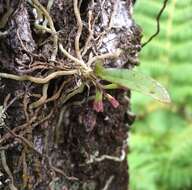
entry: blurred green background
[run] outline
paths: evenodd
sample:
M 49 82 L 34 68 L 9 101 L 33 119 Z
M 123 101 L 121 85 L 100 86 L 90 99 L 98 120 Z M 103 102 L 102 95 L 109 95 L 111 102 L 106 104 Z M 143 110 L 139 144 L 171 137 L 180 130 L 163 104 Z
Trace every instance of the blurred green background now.
M 166 9 L 161 18 L 161 30 L 159 35 L 140 52 L 140 69 L 145 73 L 153 77 L 165 86 L 171 95 L 172 101 L 171 105 L 165 105 L 155 101 L 152 99 L 136 93 L 132 92 L 132 109 L 137 115 L 137 120 L 132 127 L 129 141 L 130 145 L 129 163 L 130 185 L 130 190 L 192 190 L 192 0 L 169 0 Z M 143 43 L 156 31 L 156 16 L 163 4 L 163 0 L 138 0 L 134 9 L 134 17 L 136 21 L 143 29 L 144 36 Z

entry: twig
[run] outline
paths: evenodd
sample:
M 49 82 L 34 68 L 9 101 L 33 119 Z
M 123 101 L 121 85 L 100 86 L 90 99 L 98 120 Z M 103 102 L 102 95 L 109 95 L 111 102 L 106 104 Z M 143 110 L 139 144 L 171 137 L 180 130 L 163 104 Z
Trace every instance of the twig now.
M 116 51 L 111 53 L 112 52 L 108 53 L 99 55 L 92 58 L 88 61 L 87 65 L 90 66 L 91 66 L 92 63 L 98 60 L 103 60 L 108 58 L 112 58 L 110 59 L 114 58 L 118 58 L 122 52 L 122 50 L 118 49 Z
M 2 165 L 4 169 L 9 177 L 11 181 L 10 185 L 9 183 L 9 188 L 12 190 L 17 190 L 17 189 L 14 184 L 14 181 L 12 173 L 10 170 L 8 165 L 7 164 L 5 152 L 5 150 L 2 150 L 1 153 L 1 159 Z
M 49 0 L 47 6 L 47 10 L 49 13 L 53 4 L 54 0 Z M 43 26 L 47 26 L 48 21 L 46 20 L 44 20 L 43 25 Z
M 162 14 L 166 7 L 168 0 L 164 0 L 164 1 L 163 5 L 158 14 L 156 18 L 156 20 L 157 26 L 156 31 L 147 41 L 142 44 L 142 47 L 146 46 L 151 40 L 159 34 L 160 30 L 160 18 Z
M 4 73 L 0 73 L 0 77 L 19 81 L 29 81 L 39 84 L 43 84 L 47 83 L 51 80 L 60 76 L 69 75 L 71 75 L 78 74 L 78 70 L 70 70 L 68 71 L 57 71 L 52 73 L 46 77 L 44 78 L 40 78 L 27 75 L 20 76 L 12 74 Z
M 28 180 L 28 169 L 26 161 L 26 148 L 28 147 L 25 146 L 23 151 L 22 152 L 22 159 L 23 173 L 22 177 L 23 179 L 23 185 L 22 186 L 24 190 L 27 186 Z
M 33 143 L 29 141 L 24 137 L 20 135 L 18 135 L 6 126 L 5 127 L 11 135 L 12 135 L 16 138 L 21 140 L 23 142 L 30 148 L 40 156 L 43 157 L 42 153 L 40 152 L 36 149 L 35 148 L 33 144 L 31 144 Z
M 63 81 L 63 82 L 60 87 L 58 91 L 51 97 L 46 100 L 45 103 L 47 103 L 54 100 L 58 99 L 61 94 L 61 92 L 63 89 L 65 85 L 66 84 L 70 81 L 72 80 L 70 79 L 66 80 L 68 81 Z
M 59 48 L 64 55 L 68 58 L 75 62 L 76 64 L 81 66 L 87 70 L 88 69 L 89 69 L 86 64 L 82 61 L 69 54 L 63 47 L 63 46 L 60 42 L 59 47 Z
M 37 107 L 41 105 L 46 101 L 47 97 L 47 93 L 49 85 L 49 83 L 47 83 L 43 85 L 42 91 L 42 95 L 40 99 L 32 103 L 29 107 L 32 109 Z
M 0 31 L 0 38 L 3 37 L 7 36 L 9 32 L 8 30 L 3 32 Z
M 36 70 L 44 69 L 45 71 L 45 69 L 48 70 L 50 66 L 51 68 L 51 65 L 38 65 L 36 66 L 32 65 L 33 67 L 29 69 L 17 69 L 16 67 L 16 71 L 23 74 L 31 73 L 35 71 Z M 52 67 L 51 69 L 53 69 Z
M 45 60 L 45 62 L 37 61 L 33 63 L 34 64 L 28 66 L 28 69 L 17 69 L 16 67 L 16 70 L 20 73 L 24 74 L 29 73 L 31 73 L 36 70 L 40 69 L 49 70 L 47 69 L 63 70 L 67 70 L 71 69 L 71 67 L 66 65 L 63 65 L 64 64 L 57 61 L 49 60 Z M 56 65 L 58 66 L 51 64 L 49 64 L 49 62 L 53 62 L 53 63 L 62 65 L 62 66 Z
M 63 95 L 65 96 L 61 97 L 61 101 L 62 105 L 64 104 L 71 98 L 77 94 L 79 94 L 83 92 L 84 88 L 84 86 L 86 85 L 82 84 L 78 87 L 77 85 L 74 89 L 70 89 L 69 91 L 70 92 L 66 94 L 68 95 Z
M 55 172 L 64 176 L 66 177 L 64 178 L 67 178 L 69 180 L 80 180 L 77 178 L 72 176 L 72 177 L 67 176 L 61 169 L 57 168 L 54 166 L 53 166 L 52 162 L 52 158 L 47 156 L 44 157 L 48 160 L 48 163 L 51 169 Z
M 8 93 L 3 102 L 4 111 L 5 113 L 5 107 L 7 107 L 8 102 L 11 96 L 10 92 L 9 95 Z
M 52 109 L 49 114 L 39 121 L 37 121 L 33 124 L 32 128 L 33 126 L 33 129 L 46 121 L 51 117 L 54 112 L 54 110 Z
M 103 189 L 101 190 L 108 190 L 110 185 L 112 182 L 114 178 L 114 176 L 110 176 L 108 180 L 107 180 L 105 185 Z
M 93 18 L 92 7 L 91 10 L 88 11 L 88 26 L 89 34 L 85 43 L 85 45 L 83 49 L 82 56 L 84 56 L 90 47 L 90 42 L 93 37 L 93 27 L 95 26 L 91 25 L 91 22 Z M 94 2 L 93 5 L 94 7 Z
M 107 160 L 112 160 L 116 162 L 122 162 L 125 158 L 126 154 L 124 150 L 121 151 L 121 155 L 122 156 L 118 157 L 107 155 L 103 155 L 99 157 L 94 156 L 96 155 L 91 155 L 91 157 L 87 162 L 86 160 L 86 164 L 90 164 L 96 162 L 102 162 L 104 160 L 109 159 Z
M 80 64 L 80 65 L 84 63 L 73 56 L 71 55 L 64 49 L 62 44 L 60 43 L 59 42 L 59 47 L 61 51 L 66 57 L 70 59 L 76 63 Z
M 50 27 L 53 31 L 53 32 L 57 33 L 56 32 L 53 21 L 47 10 L 43 7 L 45 6 L 42 6 L 40 2 L 37 0 L 32 0 L 33 3 L 40 9 L 47 19 L 49 23 Z
M 78 29 L 75 40 L 75 48 L 77 56 L 78 59 L 81 60 L 82 60 L 82 57 L 80 51 L 80 45 L 79 43 L 82 32 L 83 27 L 82 20 L 80 14 L 80 12 L 78 6 L 78 0 L 74 0 L 73 3 L 74 7 L 74 11 L 75 15 L 77 21 Z
M 65 107 L 64 105 L 60 111 L 59 116 L 59 118 L 55 128 L 55 141 L 57 145 L 59 143 L 59 139 L 61 132 L 60 133 L 61 129 L 61 126 L 63 125 L 61 125 L 64 119 L 64 115 L 68 107 L 66 104 Z
M 36 29 L 45 31 L 51 34 L 55 35 L 57 33 L 55 33 L 49 28 L 47 26 L 41 25 L 37 23 L 34 24 L 34 25 Z
M 53 51 L 51 56 L 51 60 L 55 60 L 57 55 L 58 49 L 58 36 L 56 31 L 54 25 L 53 21 L 50 15 L 46 9 L 41 4 L 38 0 L 32 0 L 33 3 L 40 9 L 47 19 L 50 27 L 53 32 Z
M 15 129 L 11 129 L 13 130 L 11 131 L 15 133 L 24 129 L 29 125 L 29 122 L 31 124 L 36 121 L 38 113 L 39 113 L 40 109 L 36 109 L 34 114 L 33 115 L 33 116 L 30 120 L 30 121 L 23 124 L 19 126 L 14 128 Z M 9 139 L 12 135 L 8 132 L 9 133 L 7 133 L 1 138 L 0 139 L 0 144 L 1 144 L 5 141 Z M 34 124 L 39 124 L 37 122 Z
M 27 108 L 28 102 L 27 98 L 27 94 L 25 94 L 23 100 L 23 102 L 24 112 L 27 123 L 29 123 L 29 113 L 28 115 Z M 30 125 L 31 124 L 29 124 L 29 125 Z
M 59 114 L 59 118 L 55 129 L 55 134 L 56 138 L 55 136 L 56 141 L 55 139 L 56 143 L 60 142 L 59 141 L 59 137 L 61 132 L 62 123 L 64 119 L 64 115 L 69 107 L 74 106 L 80 106 L 85 102 L 86 98 L 85 98 L 82 100 L 73 102 L 63 106 Z

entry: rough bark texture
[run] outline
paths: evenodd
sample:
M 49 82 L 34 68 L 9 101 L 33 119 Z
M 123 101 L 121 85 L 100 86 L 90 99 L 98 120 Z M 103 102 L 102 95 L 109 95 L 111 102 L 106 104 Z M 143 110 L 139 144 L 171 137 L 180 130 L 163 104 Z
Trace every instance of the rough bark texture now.
M 82 92 L 77 94 L 66 101 L 66 96 L 75 89 L 82 77 L 76 76 L 63 76 L 55 78 L 49 82 L 47 91 L 41 105 L 32 107 L 31 104 L 41 98 L 45 85 L 38 84 L 28 81 L 17 81 L 9 79 L 1 78 L 0 83 L 0 105 L 4 105 L 5 113 L 5 123 L 0 129 L 0 149 L 1 153 L 0 164 L 0 189 L 26 189 L 43 190 L 47 189 L 54 190 L 128 190 L 128 170 L 126 157 L 128 130 L 134 119 L 130 111 L 129 92 L 122 90 L 115 90 L 107 91 L 119 101 L 120 106 L 114 109 L 108 100 L 104 100 L 104 110 L 101 114 L 93 110 L 93 101 L 91 97 L 95 94 L 95 87 L 90 83 L 85 81 L 87 85 Z M 27 75 L 39 77 L 45 77 L 52 72 L 68 68 L 73 68 L 73 62 L 68 59 L 59 51 L 55 61 L 50 61 L 53 50 L 53 35 L 35 28 L 34 22 L 42 24 L 43 20 L 36 17 L 34 11 L 38 12 L 38 7 L 34 6 L 26 1 L 12 1 L 0 0 L 0 28 L 2 33 L 0 37 L 0 72 L 16 74 L 20 76 Z M 137 62 L 137 54 L 140 49 L 140 40 L 141 36 L 139 28 L 135 25 L 131 14 L 132 4 L 130 0 L 125 1 L 121 0 L 116 1 L 112 0 L 100 1 L 102 0 L 86 1 L 82 0 L 79 5 L 83 22 L 83 29 L 80 40 L 80 48 L 83 48 L 90 33 L 88 24 L 90 19 L 93 27 L 92 29 L 93 35 L 83 56 L 83 60 L 87 62 L 90 56 L 112 52 L 119 48 L 123 49 L 124 53 L 117 59 L 105 59 L 105 67 L 132 68 Z M 74 45 L 78 27 L 73 7 L 73 1 L 55 0 L 50 10 L 50 14 L 53 20 L 60 42 L 71 55 L 76 56 Z M 46 8 L 48 0 L 41 0 L 42 5 Z M 4 159 L 6 157 L 6 164 L 9 168 L 10 172 L 6 170 Z M 3 19 L 7 22 L 2 23 Z

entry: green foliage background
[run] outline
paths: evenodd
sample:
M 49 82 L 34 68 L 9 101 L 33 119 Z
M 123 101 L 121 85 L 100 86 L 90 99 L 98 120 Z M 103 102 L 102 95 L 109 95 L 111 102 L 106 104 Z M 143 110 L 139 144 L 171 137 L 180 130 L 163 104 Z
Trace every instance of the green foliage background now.
M 140 55 L 141 64 L 140 69 L 162 83 L 168 90 L 172 99 L 171 105 L 166 105 L 156 102 L 152 99 L 133 92 L 132 97 L 133 110 L 139 116 L 132 129 L 130 136 L 130 151 L 129 158 L 131 190 L 192 190 L 192 0 L 169 0 L 166 9 L 161 18 L 161 29 L 160 33 L 151 43 L 144 47 Z M 157 14 L 162 6 L 164 0 L 138 0 L 135 7 L 134 14 L 135 20 L 143 29 L 144 35 L 143 42 L 147 40 L 151 34 L 155 33 L 156 27 L 156 23 L 155 19 Z

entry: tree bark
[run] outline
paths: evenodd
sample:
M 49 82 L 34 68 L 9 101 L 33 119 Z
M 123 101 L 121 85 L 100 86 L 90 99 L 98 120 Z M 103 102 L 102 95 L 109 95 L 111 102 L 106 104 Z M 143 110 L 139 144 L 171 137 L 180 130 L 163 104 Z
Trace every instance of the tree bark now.
M 1 76 L 0 85 L 0 103 L 3 107 L 0 117 L 0 149 L 1 153 L 0 164 L 0 189 L 27 189 L 42 190 L 46 189 L 55 190 L 128 190 L 128 169 L 126 155 L 128 150 L 127 145 L 128 131 L 134 119 L 130 109 L 130 92 L 123 89 L 106 91 L 118 100 L 120 105 L 114 109 L 108 100 L 103 100 L 104 106 L 103 112 L 98 112 L 93 109 L 95 86 L 86 78 L 77 73 L 75 75 L 54 77 L 44 84 L 38 84 L 30 79 L 20 81 Z M 54 72 L 75 69 L 74 61 L 63 54 L 58 48 L 61 43 L 66 51 L 75 58 L 87 64 L 92 57 L 109 53 L 113 53 L 119 48 L 123 49 L 123 53 L 117 58 L 108 57 L 104 59 L 105 67 L 131 68 L 138 63 L 137 55 L 140 48 L 141 33 L 139 28 L 134 22 L 132 16 L 132 0 L 126 0 L 109 0 L 105 1 L 97 0 L 78 1 L 76 7 L 80 12 L 79 18 L 75 11 L 75 1 L 70 0 L 66 1 L 58 0 L 53 1 L 41 0 L 39 4 L 38 0 L 30 1 L 19 0 L 13 1 L 0 0 L 0 73 L 7 73 L 22 77 L 26 75 L 41 78 L 45 78 Z M 84 90 L 79 89 L 79 84 L 85 84 Z M 53 22 L 53 27 L 46 14 L 47 12 Z M 43 12 L 42 5 L 47 11 Z M 47 28 L 40 28 L 43 24 Z M 93 62 L 90 68 L 94 68 Z

